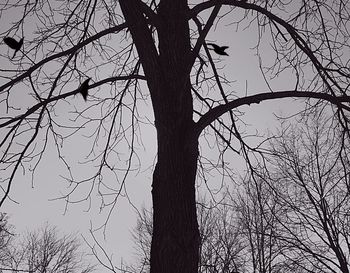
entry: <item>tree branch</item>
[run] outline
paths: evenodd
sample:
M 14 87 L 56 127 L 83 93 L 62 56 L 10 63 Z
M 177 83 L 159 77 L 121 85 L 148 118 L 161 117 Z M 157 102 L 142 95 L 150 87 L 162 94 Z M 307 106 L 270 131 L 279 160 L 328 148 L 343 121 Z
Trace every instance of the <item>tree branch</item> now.
M 248 3 L 247 1 L 229 0 L 213 0 L 204 2 L 197 5 L 190 10 L 190 18 L 194 18 L 197 14 L 204 10 L 208 9 L 214 6 L 219 4 L 240 7 L 247 10 L 253 10 L 264 15 L 268 18 L 273 22 L 278 24 L 284 27 L 296 44 L 308 57 L 331 92 L 334 94 L 332 86 L 327 80 L 327 79 L 336 87 L 341 91 L 343 90 L 339 85 L 335 79 L 330 76 L 327 69 L 325 69 L 321 63 L 314 54 L 307 43 L 293 26 L 283 19 L 262 7 L 253 3 Z M 280 31 L 277 25 L 275 24 L 276 28 Z
M 332 95 L 324 93 L 311 92 L 305 91 L 280 91 L 278 92 L 274 92 L 262 93 L 258 94 L 237 99 L 230 102 L 226 104 L 217 106 L 218 107 L 213 108 L 203 115 L 196 124 L 196 132 L 198 137 L 203 129 L 213 122 L 215 120 L 225 113 L 240 106 L 253 104 L 254 103 L 258 104 L 262 101 L 277 99 L 286 98 L 312 98 L 324 100 L 329 102 L 333 104 L 350 112 L 350 107 L 341 103 L 346 102 L 350 103 L 350 96 L 344 96 L 336 97 Z
M 210 29 L 214 22 L 214 21 L 218 14 L 221 7 L 221 4 L 217 4 L 214 8 L 203 30 L 200 30 L 200 35 L 192 52 L 192 59 L 190 63 L 190 67 L 192 67 L 194 62 L 196 58 L 199 54 L 199 51 L 201 47 L 204 42 L 207 35 Z M 199 20 L 196 18 L 194 18 L 194 21 Z M 199 25 L 198 23 L 197 21 L 197 25 Z
M 9 120 L 3 123 L 0 123 L 0 128 L 6 127 L 7 126 L 19 120 L 21 120 L 32 114 L 42 107 L 54 101 L 57 101 L 79 93 L 79 86 L 78 88 L 72 91 L 52 97 L 49 98 L 41 101 L 37 104 L 28 109 L 25 113 L 18 116 L 12 118 L 8 118 Z M 146 80 L 145 76 L 139 75 L 131 75 L 129 76 L 119 76 L 107 78 L 93 84 L 89 85 L 89 89 L 94 88 L 108 82 L 113 82 L 117 80 L 124 80 L 139 79 Z M 1 117 L 0 119 L 7 119 L 7 117 Z
M 119 2 L 128 27 L 131 33 L 132 37 L 137 49 L 140 59 L 143 68 L 149 84 L 156 79 L 151 79 L 151 76 L 159 73 L 153 73 L 159 69 L 158 58 L 158 53 L 154 44 L 153 38 L 149 28 L 148 29 L 147 21 L 142 11 L 145 11 L 141 1 L 137 0 L 120 0 Z
M 16 83 L 22 80 L 27 77 L 36 70 L 40 67 L 49 62 L 53 60 L 61 57 L 67 55 L 69 55 L 74 52 L 95 40 L 96 40 L 107 34 L 119 31 L 120 31 L 128 26 L 124 23 L 117 26 L 104 30 L 89 38 L 81 42 L 75 46 L 69 49 L 59 53 L 53 55 L 48 57 L 29 68 L 26 72 L 20 75 L 14 79 L 9 82 L 4 84 L 5 85 L 0 86 L 0 93 L 7 88 L 12 86 Z
M 146 15 L 152 25 L 157 26 L 159 25 L 159 21 L 156 13 L 145 3 L 141 1 L 140 2 L 140 7 L 145 15 Z

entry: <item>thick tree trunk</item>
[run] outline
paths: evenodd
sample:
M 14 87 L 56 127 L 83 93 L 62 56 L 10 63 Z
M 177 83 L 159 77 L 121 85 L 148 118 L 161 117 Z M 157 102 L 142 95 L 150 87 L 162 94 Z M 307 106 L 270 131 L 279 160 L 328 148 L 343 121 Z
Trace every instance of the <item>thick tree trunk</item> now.
M 156 121 L 158 148 L 158 160 L 153 177 L 152 191 L 153 203 L 153 234 L 151 252 L 151 273 L 162 273 L 166 272 L 181 273 L 198 273 L 199 249 L 200 240 L 196 215 L 195 190 L 195 183 L 198 154 L 198 144 L 196 135 L 194 134 L 193 109 L 189 76 L 190 72 L 188 64 L 191 58 L 191 49 L 190 45 L 187 15 L 187 1 L 165 1 L 160 3 L 158 14 L 162 23 L 158 28 L 159 44 L 159 56 L 162 79 L 160 94 L 157 98 L 154 107 Z
M 188 8 L 186 1 L 164 0 L 160 2 L 158 13 L 161 24 L 157 27 L 159 40 L 159 61 L 162 77 L 159 93 L 154 105 L 157 132 L 158 150 L 158 160 L 153 177 L 152 191 L 153 203 L 153 233 L 151 251 L 151 273 L 194 273 L 198 272 L 199 250 L 200 241 L 196 214 L 195 191 L 195 183 L 198 154 L 198 145 L 197 138 L 194 133 L 193 110 L 193 103 L 191 94 L 190 73 L 189 63 L 191 59 L 191 51 L 187 12 Z
M 199 246 L 199 234 L 196 216 L 195 193 L 195 181 L 198 152 L 196 142 L 191 140 L 190 123 L 187 128 L 179 127 L 173 133 L 166 128 L 162 129 L 158 129 L 158 162 L 156 166 L 153 178 L 153 188 L 152 192 L 153 200 L 153 233 L 151 253 L 151 273 L 157 273 L 163 272 L 192 273 L 198 272 Z
M 119 0 L 121 7 L 138 52 L 145 73 L 153 104 L 157 134 L 158 153 L 157 164 L 154 172 L 152 188 L 153 206 L 153 233 L 151 251 L 151 273 L 198 273 L 199 249 L 199 233 L 196 214 L 195 191 L 195 181 L 197 168 L 198 150 L 198 141 L 194 128 L 190 76 L 191 50 L 188 20 L 188 6 L 186 0 L 161 0 L 157 11 L 155 25 L 157 29 L 158 45 L 158 52 L 156 49 L 144 15 L 142 11 L 144 7 L 139 0 Z

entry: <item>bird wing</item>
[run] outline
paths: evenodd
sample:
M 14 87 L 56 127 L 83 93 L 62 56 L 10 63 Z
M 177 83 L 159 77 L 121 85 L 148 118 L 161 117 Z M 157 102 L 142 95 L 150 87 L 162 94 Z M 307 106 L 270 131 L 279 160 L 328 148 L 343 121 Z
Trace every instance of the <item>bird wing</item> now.
M 5 44 L 15 51 L 12 58 L 10 59 L 13 59 L 18 51 L 20 50 L 23 44 L 23 39 L 25 38 L 22 38 L 19 42 L 14 39 L 10 37 L 6 37 L 3 39 Z
M 89 86 L 88 81 L 89 83 L 90 78 L 89 78 L 83 82 L 79 88 L 78 92 L 82 95 L 85 101 L 87 100 Z
M 87 100 L 88 93 L 88 89 L 86 88 L 87 89 L 82 89 L 80 92 L 82 96 L 85 101 Z
M 12 49 L 17 50 L 18 46 L 18 42 L 14 39 L 10 37 L 6 37 L 2 40 L 4 40 L 5 44 L 11 48 Z

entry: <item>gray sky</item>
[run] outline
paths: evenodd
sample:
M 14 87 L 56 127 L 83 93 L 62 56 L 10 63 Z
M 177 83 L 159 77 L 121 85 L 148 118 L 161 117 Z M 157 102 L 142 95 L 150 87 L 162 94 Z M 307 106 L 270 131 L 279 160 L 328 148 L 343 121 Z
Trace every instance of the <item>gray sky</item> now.
M 63 232 L 80 232 L 89 239 L 88 232 L 91 221 L 95 228 L 104 223 L 107 211 L 99 212 L 99 200 L 92 200 L 92 208 L 87 211 L 89 203 L 85 203 L 70 205 L 66 213 L 64 200 L 48 201 L 67 191 L 60 175 L 62 171 L 53 150 L 50 146 L 38 168 L 34 180 L 34 187 L 32 187 L 29 172 L 24 174 L 18 173 L 11 191 L 11 195 L 19 204 L 8 201 L 4 204 L 2 211 L 9 213 L 11 217 L 11 221 L 20 233 L 27 229 L 33 229 L 41 226 L 46 222 L 56 226 Z M 252 49 L 256 44 L 257 35 L 254 29 L 236 32 L 235 27 L 223 23 L 212 31 L 206 40 L 215 41 L 219 44 L 228 45 L 229 57 L 219 57 L 220 62 L 217 67 L 224 67 L 218 72 L 232 81 L 231 87 L 239 96 L 248 95 L 268 91 L 258 68 L 258 59 Z M 113 210 L 106 232 L 106 242 L 100 237 L 107 251 L 111 254 L 117 267 L 123 257 L 128 261 L 132 261 L 133 247 L 130 232 L 136 221 L 134 208 L 130 205 L 127 198 L 120 198 L 117 208 Z M 155 132 L 151 125 L 145 125 L 143 137 L 144 149 L 137 151 L 143 159 L 141 170 L 138 175 L 129 179 L 127 185 L 127 189 L 130 199 L 135 206 L 140 209 L 142 205 L 151 206 L 150 195 L 152 176 L 151 168 L 155 154 Z M 274 102 L 262 103 L 258 105 L 247 106 L 240 109 L 247 114 L 242 118 L 249 126 L 245 130 L 254 134 L 256 128 L 263 132 L 268 128 L 273 129 L 277 124 L 273 116 L 273 112 L 287 114 L 297 110 L 296 105 L 302 106 L 302 101 L 295 104 L 288 100 Z M 71 158 L 77 168 L 83 172 L 83 168 L 78 164 L 80 155 L 84 150 L 81 140 L 76 137 L 70 143 L 72 151 Z M 12 55 L 12 51 L 7 48 L 5 44 L 0 43 L 0 51 L 2 55 L 0 62 L 4 64 L 6 54 Z M 2 32 L 6 27 L 6 22 L 10 23 L 12 16 L 5 13 L 0 19 Z M 84 102 L 80 96 L 76 96 L 69 99 L 70 103 L 82 106 Z M 238 170 L 242 170 L 244 165 L 238 157 L 233 159 L 232 163 Z M 24 30 L 26 38 L 31 36 L 26 34 L 33 30 L 29 24 Z M 283 82 L 283 88 L 288 79 L 282 78 L 275 83 Z M 64 106 L 59 111 L 64 116 Z M 80 83 L 75 82 L 72 87 L 76 86 Z M 7 80 L 1 80 L 2 85 Z M 67 89 L 68 93 L 73 89 Z

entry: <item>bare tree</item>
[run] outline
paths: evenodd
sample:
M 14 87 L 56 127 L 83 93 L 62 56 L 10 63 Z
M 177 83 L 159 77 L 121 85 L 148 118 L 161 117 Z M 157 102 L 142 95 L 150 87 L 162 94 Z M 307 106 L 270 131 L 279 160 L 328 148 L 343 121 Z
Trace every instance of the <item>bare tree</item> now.
M 304 119 L 300 119 L 298 126 L 285 123 L 279 137 L 275 137 L 271 142 L 272 148 L 272 153 L 266 166 L 269 170 L 268 175 L 261 175 L 265 184 L 273 191 L 277 205 L 283 209 L 283 218 L 274 213 L 279 227 L 275 237 L 279 243 L 280 251 L 285 259 L 306 272 L 349 272 L 350 245 L 349 241 L 350 235 L 349 213 L 350 209 L 349 172 L 350 167 L 349 148 L 349 139 L 344 136 L 347 132 L 334 128 L 340 125 L 335 123 L 332 118 L 323 111 L 316 111 Z
M 246 261 L 245 254 L 246 243 L 243 240 L 242 231 L 242 227 L 239 223 L 232 205 L 223 202 L 214 206 L 202 197 L 197 205 L 197 211 L 201 241 L 200 248 L 200 260 L 198 272 L 207 273 L 224 272 L 222 273 L 240 272 L 244 271 Z M 137 260 L 135 265 L 124 268 L 125 272 L 149 272 L 150 266 L 150 261 L 151 241 L 153 228 L 152 221 L 152 213 L 144 208 L 143 209 L 137 221 L 137 224 L 132 233 L 135 246 Z
M 152 189 L 153 207 L 153 232 L 151 252 L 151 272 L 197 272 L 199 263 L 200 237 L 196 212 L 195 184 L 197 175 L 205 182 L 215 168 L 223 180 L 231 179 L 234 171 L 227 163 L 227 157 L 238 152 L 251 168 L 251 154 L 264 156 L 258 148 L 247 142 L 240 107 L 283 98 L 305 98 L 307 110 L 317 107 L 334 107 L 334 121 L 340 124 L 348 139 L 349 68 L 348 63 L 349 37 L 347 28 L 349 21 L 349 6 L 347 1 L 315 1 L 218 0 L 200 1 L 170 0 L 148 1 L 134 0 L 106 1 L 38 1 L 15 4 L 8 3 L 1 5 L 1 14 L 21 14 L 0 36 L 25 37 L 23 44 L 12 61 L 12 68 L 1 70 L 1 141 L 1 186 L 3 193 L 0 206 L 5 202 L 20 170 L 34 174 L 48 147 L 54 147 L 70 189 L 63 198 L 68 204 L 83 201 L 91 202 L 95 193 L 101 197 L 101 209 L 108 209 L 108 218 L 120 197 L 127 195 L 126 184 L 132 173 L 140 171 L 143 124 L 153 120 L 157 136 L 157 162 L 154 168 Z M 223 77 L 206 43 L 213 25 L 219 28 L 226 23 L 240 30 L 256 31 L 257 43 L 253 53 L 257 58 L 266 85 L 258 89 L 234 92 L 228 83 L 235 75 Z M 86 140 L 86 172 L 75 171 L 69 141 L 76 141 L 82 145 Z M 207 158 L 204 153 L 205 144 L 199 148 L 199 140 L 206 140 L 216 149 L 218 158 Z M 86 84 L 88 89 L 88 103 L 83 105 L 71 97 L 81 92 L 86 97 Z M 3 50 L 1 63 L 5 63 L 10 53 Z M 89 77 L 93 78 L 90 85 L 85 80 Z M 283 78 L 281 85 L 274 84 Z
M 284 247 L 279 243 L 278 238 L 281 227 L 280 221 L 283 221 L 285 213 L 285 208 L 278 203 L 276 196 L 273 191 L 263 179 L 256 178 L 253 176 L 248 176 L 243 182 L 243 187 L 239 191 L 238 197 L 231 196 L 231 202 L 235 204 L 235 208 L 237 212 L 237 218 L 241 226 L 242 239 L 247 246 L 245 252 L 247 259 L 246 267 L 248 272 L 259 273 L 298 272 L 296 267 L 291 268 L 287 261 L 283 255 Z
M 16 272 L 42 272 L 40 273 L 48 272 L 71 273 L 75 272 L 84 273 L 88 273 L 94 271 L 94 266 L 88 261 L 87 254 L 81 251 L 81 245 L 78 239 L 73 235 L 68 235 L 60 236 L 56 228 L 47 225 L 42 228 L 32 232 L 27 233 L 20 242 L 18 241 L 12 242 L 7 253 L 7 257 L 1 264 L 1 270 Z
M 10 249 L 11 243 L 12 243 L 14 238 L 13 227 L 9 222 L 9 218 L 7 214 L 5 213 L 0 213 L 0 264 L 3 264 L 8 262 L 9 255 L 8 254 Z M 0 271 L 1 273 L 1 269 L 0 267 Z
M 151 244 L 153 228 L 152 218 L 152 213 L 145 208 L 142 208 L 141 212 L 137 221 L 136 227 L 133 229 L 132 234 L 133 240 L 135 245 L 135 249 L 137 257 L 136 264 L 130 267 L 136 272 L 149 272 L 150 266 L 150 262 Z
M 225 202 L 225 197 L 220 204 L 214 204 L 202 198 L 198 204 L 197 208 L 199 226 L 201 242 L 200 247 L 200 257 L 199 272 L 208 273 L 213 273 L 220 272 L 224 273 L 240 272 L 244 272 L 247 260 L 245 254 L 245 249 L 247 245 L 242 234 L 242 227 L 231 204 Z

